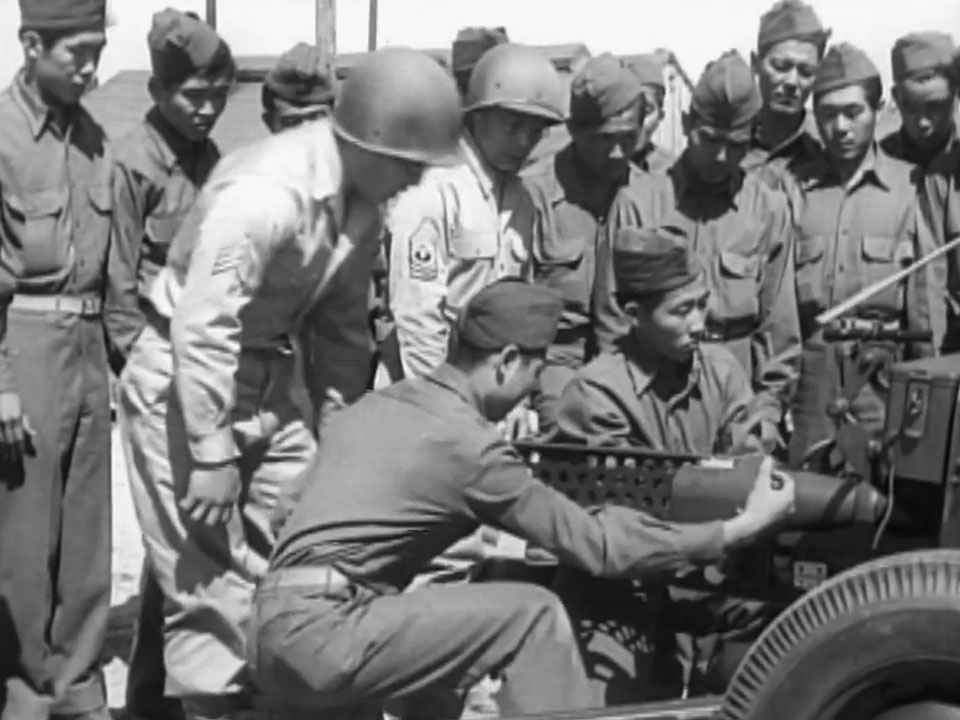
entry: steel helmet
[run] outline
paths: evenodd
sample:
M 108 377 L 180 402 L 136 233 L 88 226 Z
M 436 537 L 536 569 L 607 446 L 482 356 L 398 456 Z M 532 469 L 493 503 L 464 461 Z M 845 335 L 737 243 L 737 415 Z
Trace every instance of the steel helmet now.
M 560 76 L 546 55 L 534 48 L 514 43 L 505 43 L 488 50 L 477 63 L 469 79 L 465 112 L 487 107 L 499 107 L 544 119 L 556 123 L 564 122 L 564 91 Z
M 407 48 L 386 48 L 368 54 L 349 74 L 342 86 L 333 116 L 335 132 L 344 140 L 378 154 L 429 164 L 454 164 L 460 161 L 459 145 L 462 115 L 459 96 L 453 80 L 436 61 L 424 54 Z

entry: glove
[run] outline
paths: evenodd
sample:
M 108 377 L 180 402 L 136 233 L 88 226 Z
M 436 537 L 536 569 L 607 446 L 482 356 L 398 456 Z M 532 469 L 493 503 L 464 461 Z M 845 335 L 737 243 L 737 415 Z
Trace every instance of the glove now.
M 228 522 L 233 515 L 241 490 L 240 473 L 235 461 L 217 466 L 197 466 L 191 471 L 186 496 L 179 501 L 179 507 L 194 521 L 211 527 Z

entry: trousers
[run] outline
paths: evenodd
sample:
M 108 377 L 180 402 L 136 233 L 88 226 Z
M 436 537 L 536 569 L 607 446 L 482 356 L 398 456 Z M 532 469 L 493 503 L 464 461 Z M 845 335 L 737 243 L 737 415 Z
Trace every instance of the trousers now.
M 172 349 L 164 328 L 151 324 L 143 331 L 123 371 L 118 411 L 133 501 L 143 536 L 147 559 L 163 595 L 164 662 L 167 671 L 165 694 L 177 698 L 224 696 L 244 693 L 249 684 L 245 661 L 246 634 L 255 584 L 261 577 L 275 538 L 275 512 L 282 499 L 298 496 L 297 485 L 317 446 L 291 393 L 294 356 L 260 351 L 242 352 L 236 376 L 237 391 L 232 423 L 240 455 L 242 490 L 239 510 L 226 525 L 210 528 L 193 522 L 180 511 L 177 502 L 184 496 L 192 467 L 180 401 L 172 385 L 173 371 Z

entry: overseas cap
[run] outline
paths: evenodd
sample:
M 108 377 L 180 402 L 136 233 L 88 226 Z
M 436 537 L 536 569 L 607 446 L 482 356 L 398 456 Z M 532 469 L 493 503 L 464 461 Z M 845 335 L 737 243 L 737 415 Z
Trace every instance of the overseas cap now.
M 623 295 L 641 296 L 666 292 L 685 286 L 698 278 L 703 270 L 689 251 L 689 241 L 683 230 L 672 226 L 664 226 L 656 228 L 629 227 L 618 230 L 614 239 L 613 259 L 616 290 Z
M 762 106 L 762 99 L 749 65 L 737 51 L 730 50 L 708 64 L 693 91 L 691 101 L 691 107 L 699 118 L 707 124 L 718 129 L 729 130 L 741 128 L 749 124 L 760 110 Z
M 644 54 L 633 58 L 627 63 L 628 69 L 632 71 L 637 77 L 642 85 L 646 85 L 655 86 L 665 90 L 665 86 L 663 66 L 654 54 Z
M 335 96 L 335 80 L 333 68 L 324 63 L 324 57 L 316 47 L 305 43 L 299 43 L 281 56 L 276 64 L 268 73 L 264 81 L 264 86 L 276 97 L 299 106 L 328 104 L 333 101 Z
M 496 282 L 479 291 L 467 304 L 462 312 L 458 330 L 458 342 L 476 349 L 494 352 L 512 344 L 525 351 L 545 351 L 554 341 L 563 306 L 561 296 L 552 289 L 528 283 L 518 278 L 508 278 Z
M 829 30 L 825 30 L 813 8 L 800 0 L 781 0 L 775 4 L 761 17 L 757 43 L 757 47 L 761 52 L 777 43 L 791 39 L 812 40 L 823 47 L 831 34 Z
M 950 69 L 955 52 L 954 42 L 949 34 L 937 32 L 922 32 L 905 35 L 897 40 L 891 51 L 891 63 L 894 82 L 899 82 L 915 74 L 930 71 Z
M 813 87 L 813 93 L 815 97 L 827 92 L 880 77 L 878 69 L 865 52 L 846 42 L 833 44 L 820 64 Z
M 642 95 L 643 89 L 638 78 L 626 68 L 622 61 L 606 53 L 589 60 L 571 83 L 570 126 L 611 131 L 629 130 L 637 126 L 636 122 L 623 116 L 627 110 L 632 108 Z
M 147 39 L 153 75 L 166 85 L 173 85 L 185 80 L 195 73 L 212 74 L 232 74 L 235 68 L 231 50 L 216 31 L 193 14 L 167 8 L 154 14 L 151 27 Z
M 451 59 L 452 71 L 457 74 L 470 72 L 484 53 L 491 48 L 509 41 L 507 33 L 504 27 L 468 27 L 460 30 L 452 46 Z
M 30 30 L 103 30 L 106 25 L 106 0 L 20 0 L 21 20 L 21 27 Z

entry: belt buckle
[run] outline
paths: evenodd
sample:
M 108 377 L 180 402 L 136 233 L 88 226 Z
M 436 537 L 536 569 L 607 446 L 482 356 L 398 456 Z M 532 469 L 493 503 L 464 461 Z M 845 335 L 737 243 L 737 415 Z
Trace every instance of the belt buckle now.
M 83 316 L 91 316 L 96 315 L 97 309 L 95 299 L 85 297 L 81 299 L 80 309 Z

